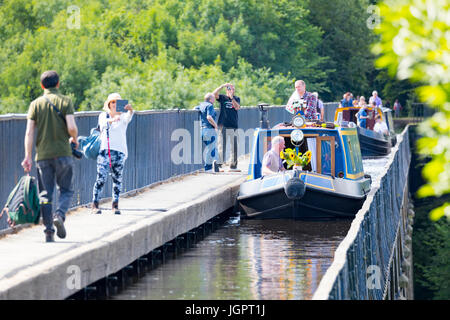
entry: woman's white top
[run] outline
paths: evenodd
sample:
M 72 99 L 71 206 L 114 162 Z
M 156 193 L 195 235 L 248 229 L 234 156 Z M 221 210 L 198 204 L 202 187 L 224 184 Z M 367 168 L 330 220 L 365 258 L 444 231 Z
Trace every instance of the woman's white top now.
M 387 126 L 385 122 L 376 122 L 374 126 L 373 131 L 387 135 L 389 134 L 389 131 Z
M 126 159 L 128 155 L 127 144 L 126 132 L 128 124 L 132 119 L 133 114 L 128 113 L 130 112 L 125 112 L 120 115 L 120 120 L 109 124 L 107 120 L 111 120 L 111 117 L 107 119 L 107 112 L 102 112 L 99 116 L 98 122 L 100 127 L 101 135 L 101 143 L 100 150 L 108 150 L 107 130 L 108 124 L 109 126 L 109 140 L 110 150 L 115 150 L 124 153 Z

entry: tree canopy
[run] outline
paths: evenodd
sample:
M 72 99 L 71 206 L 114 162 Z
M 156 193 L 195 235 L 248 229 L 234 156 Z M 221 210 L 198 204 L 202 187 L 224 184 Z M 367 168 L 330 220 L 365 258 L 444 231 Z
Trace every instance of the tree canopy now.
M 418 140 L 418 147 L 421 154 L 431 157 L 431 161 L 424 166 L 423 173 L 428 182 L 417 191 L 421 197 L 438 196 L 450 193 L 450 68 L 450 28 L 450 2 L 440 0 L 387 0 L 380 5 L 382 20 L 380 27 L 377 31 L 381 36 L 380 40 L 373 48 L 374 52 L 379 55 L 377 66 L 388 70 L 391 76 L 395 76 L 400 80 L 408 79 L 417 84 L 416 92 L 420 100 L 435 108 L 437 112 L 429 119 L 423 122 L 420 127 L 421 131 L 425 137 Z M 445 215 L 450 219 L 450 204 L 448 202 L 431 211 L 431 217 L 436 220 Z
M 0 4 L 0 113 L 25 112 L 30 102 L 42 93 L 39 83 L 39 75 L 46 70 L 56 70 L 60 75 L 62 92 L 72 97 L 78 110 L 99 109 L 108 93 L 118 91 L 129 99 L 137 109 L 191 108 L 208 92 L 225 82 L 234 82 L 244 105 L 255 105 L 260 102 L 284 105 L 293 89 L 295 79 L 305 79 L 308 91 L 318 91 L 325 101 L 337 100 L 345 90 L 368 95 L 373 68 L 368 47 L 373 36 L 365 24 L 369 15 L 366 11 L 368 0 L 338 0 L 332 3 L 322 0 L 277 1 L 265 0 L 188 0 L 184 1 L 168 0 L 79 0 L 75 2 L 67 0 L 44 1 L 40 0 L 2 0 Z

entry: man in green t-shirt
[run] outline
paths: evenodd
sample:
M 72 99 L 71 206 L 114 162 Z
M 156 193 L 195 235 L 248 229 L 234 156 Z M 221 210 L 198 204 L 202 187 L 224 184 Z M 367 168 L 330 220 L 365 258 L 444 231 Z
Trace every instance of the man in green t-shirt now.
M 30 172 L 32 165 L 32 152 L 35 132 L 37 128 L 36 151 L 36 161 L 38 181 L 40 193 L 41 212 L 45 226 L 46 242 L 54 242 L 54 224 L 57 230 L 58 237 L 65 238 L 66 232 L 64 225 L 65 215 L 71 203 L 73 192 L 72 186 L 73 166 L 73 158 L 70 143 L 74 143 L 78 147 L 77 137 L 78 131 L 75 121 L 73 104 L 70 98 L 63 95 L 59 92 L 59 75 L 54 71 L 46 71 L 41 76 L 41 86 L 44 91 L 44 96 L 38 98 L 31 102 L 27 117 L 27 126 L 25 136 L 25 157 L 22 163 L 25 172 Z M 52 214 L 52 203 L 55 180 L 59 190 L 58 203 L 54 214 Z M 65 120 L 59 115 L 55 108 L 59 110 Z

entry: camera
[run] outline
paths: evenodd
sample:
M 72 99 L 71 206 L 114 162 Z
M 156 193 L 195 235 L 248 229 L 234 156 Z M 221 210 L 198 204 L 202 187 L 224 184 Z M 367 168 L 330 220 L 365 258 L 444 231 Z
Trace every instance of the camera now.
M 76 144 L 72 142 L 71 144 L 72 154 L 75 158 L 80 159 L 83 157 L 83 153 L 82 152 L 77 150 L 76 148 Z

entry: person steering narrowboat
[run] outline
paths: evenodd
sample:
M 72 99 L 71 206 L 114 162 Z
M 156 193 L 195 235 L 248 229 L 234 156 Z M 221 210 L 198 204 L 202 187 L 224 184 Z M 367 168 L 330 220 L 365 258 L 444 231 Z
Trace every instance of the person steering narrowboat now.
M 280 152 L 284 149 L 285 145 L 284 137 L 277 136 L 272 139 L 272 144 L 271 148 L 264 156 L 262 164 L 262 176 L 266 175 L 275 174 L 278 172 L 285 170 L 282 161 L 280 157 Z

